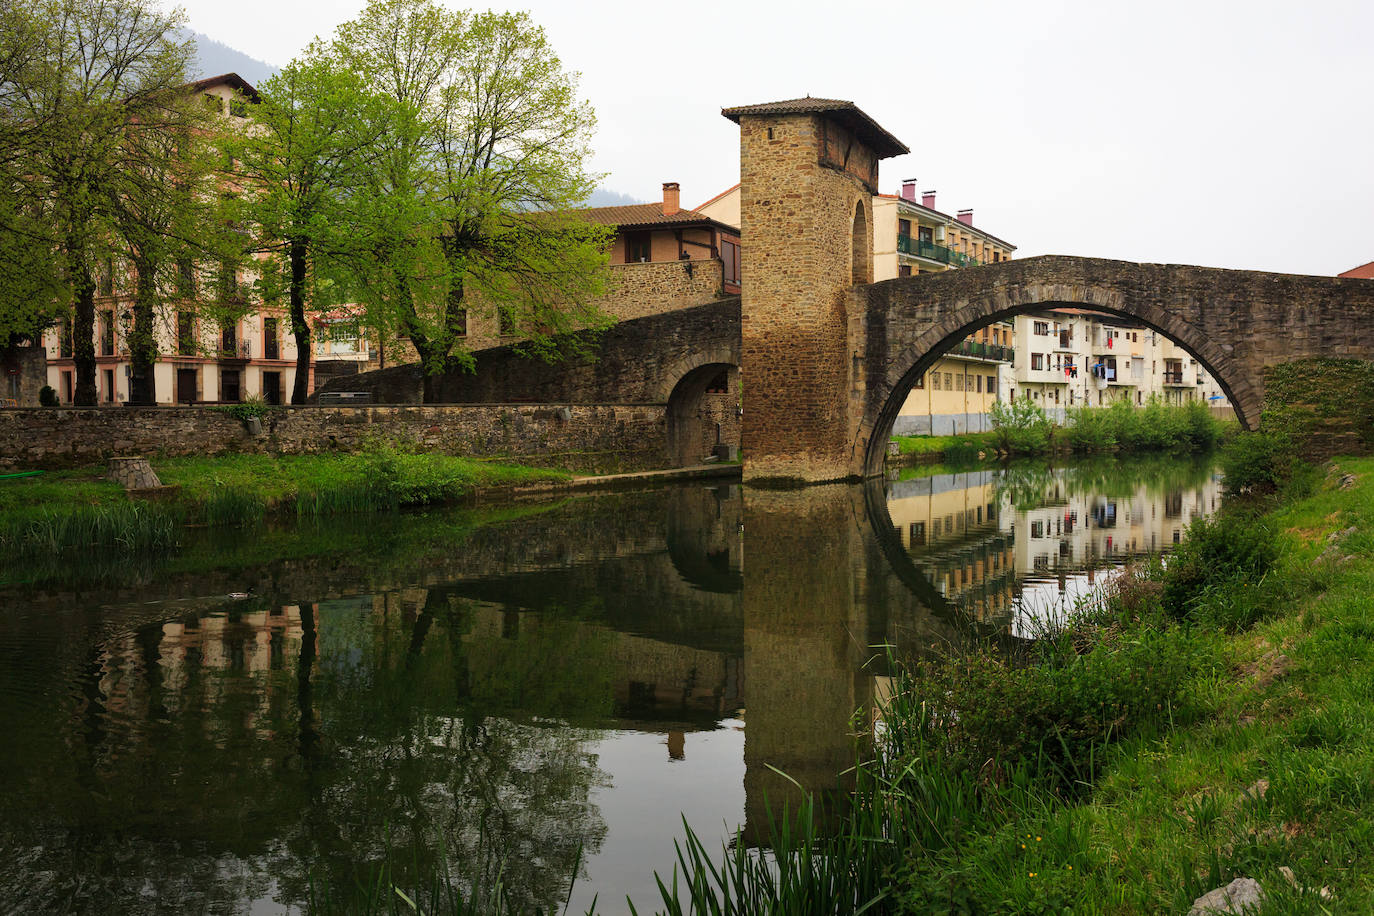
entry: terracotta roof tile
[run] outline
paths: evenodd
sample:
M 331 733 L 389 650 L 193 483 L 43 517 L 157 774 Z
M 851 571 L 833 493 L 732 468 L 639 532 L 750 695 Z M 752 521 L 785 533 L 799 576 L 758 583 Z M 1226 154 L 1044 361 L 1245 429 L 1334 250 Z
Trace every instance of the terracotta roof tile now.
M 829 114 L 836 120 L 841 122 L 872 147 L 881 159 L 911 152 L 905 145 L 850 101 L 844 100 L 805 97 L 796 99 L 727 108 L 722 109 L 722 115 L 737 123 L 743 115 L 804 114 L 810 113 Z
M 587 208 L 576 211 L 590 222 L 601 225 L 616 226 L 657 225 L 662 224 L 708 222 L 711 218 L 695 210 L 682 209 L 671 216 L 664 216 L 662 203 L 640 204 Z

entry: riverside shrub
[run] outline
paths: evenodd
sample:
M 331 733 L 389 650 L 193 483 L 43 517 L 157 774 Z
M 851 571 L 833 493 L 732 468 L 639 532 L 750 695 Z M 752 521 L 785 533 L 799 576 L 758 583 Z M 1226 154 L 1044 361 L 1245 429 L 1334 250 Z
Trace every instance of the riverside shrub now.
M 1243 595 L 1258 589 L 1278 558 L 1279 548 L 1271 531 L 1258 520 L 1241 513 L 1224 512 L 1215 517 L 1197 519 L 1189 527 L 1187 535 L 1163 570 L 1160 603 L 1163 610 L 1174 619 L 1207 619 L 1207 610 L 1216 597 L 1223 597 L 1233 605 L 1225 616 L 1237 626 L 1247 626 L 1254 618 L 1250 610 L 1234 605 Z M 1255 600 L 1250 600 L 1251 611 L 1260 604 Z
M 988 776 L 1029 765 L 1061 791 L 1090 783 L 1101 750 L 1106 744 L 1156 726 L 1185 703 L 1186 684 L 1197 652 L 1185 633 L 1175 628 L 1163 632 L 1144 627 L 1131 630 L 1085 626 L 1040 640 L 1027 658 L 1018 660 L 990 646 L 922 664 L 908 685 L 917 695 L 907 701 L 928 711 L 923 725 L 927 746 L 936 749 L 949 766 L 991 770 Z
M 994 403 L 989 413 L 996 442 L 1002 450 L 1015 453 L 1039 453 L 1049 450 L 1053 426 L 1043 409 L 1033 404 L 1028 398 L 1017 401 L 1006 402 L 1000 400 Z

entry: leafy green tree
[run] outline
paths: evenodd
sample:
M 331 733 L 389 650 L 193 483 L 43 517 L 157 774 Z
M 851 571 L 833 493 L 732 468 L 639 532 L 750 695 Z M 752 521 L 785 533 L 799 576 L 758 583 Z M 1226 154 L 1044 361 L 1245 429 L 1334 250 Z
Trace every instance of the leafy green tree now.
M 5 128 L 0 144 L 23 169 L 13 188 L 17 204 L 9 211 L 26 215 L 7 228 L 32 231 L 40 250 L 48 248 L 58 253 L 53 273 L 60 277 L 74 309 L 73 335 L 76 382 L 74 402 L 80 406 L 96 404 L 94 332 L 97 266 L 120 252 L 111 205 L 139 147 L 128 138 L 160 129 L 179 108 L 173 102 L 184 83 L 193 45 L 181 30 L 185 18 L 180 11 L 165 12 L 150 0 L 25 0 L 5 7 L 23 29 L 20 52 L 5 58 L 9 68 L 3 90 Z
M 297 351 L 297 369 L 291 400 L 299 405 L 307 399 L 312 341 L 306 311 L 338 304 L 342 287 L 331 281 L 328 265 L 338 257 L 340 249 L 352 245 L 353 228 L 360 220 L 357 209 L 368 201 L 356 191 L 374 160 L 382 106 L 366 92 L 361 78 L 336 64 L 322 47 L 312 46 L 305 55 L 262 84 L 252 121 L 230 145 L 244 183 L 240 211 L 244 226 L 252 235 L 256 250 L 269 256 L 259 263 L 259 286 L 265 302 L 286 300 Z
M 243 247 L 242 239 L 223 218 L 220 194 L 215 186 L 217 180 L 215 140 L 223 127 L 219 115 L 208 111 L 201 99 L 188 92 L 179 92 L 165 99 L 161 123 L 137 125 L 126 133 L 122 150 L 127 162 L 106 189 L 112 228 L 134 273 L 133 323 L 130 335 L 130 404 L 155 404 L 157 400 L 154 365 L 158 355 L 157 318 L 167 312 L 169 292 L 178 299 L 177 311 L 191 310 L 222 322 L 227 316 L 224 310 L 243 307 L 220 300 L 195 300 L 193 263 L 201 259 L 215 264 L 235 262 Z
M 464 344 L 469 309 L 479 308 L 497 316 L 504 332 L 523 336 L 533 353 L 553 357 L 553 336 L 578 327 L 603 327 L 609 323 L 594 302 L 605 290 L 609 230 L 586 223 L 569 211 L 588 197 L 598 177 L 585 170 L 595 118 L 588 103 L 577 100 L 575 75 L 566 73 L 544 34 L 525 14 L 448 12 L 432 0 L 373 0 L 358 19 L 340 26 L 333 45 L 336 55 L 393 104 L 365 190 L 373 201 L 350 263 L 372 327 L 393 329 L 411 340 L 425 366 L 425 401 L 435 400 L 434 377 L 456 359 L 472 365 Z

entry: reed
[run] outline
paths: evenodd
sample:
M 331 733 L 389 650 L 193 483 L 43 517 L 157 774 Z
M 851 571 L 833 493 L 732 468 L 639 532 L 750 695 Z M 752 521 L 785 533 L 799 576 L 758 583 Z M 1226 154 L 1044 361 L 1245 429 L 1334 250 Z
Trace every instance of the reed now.
M 61 554 L 72 550 L 116 552 L 125 554 L 168 550 L 178 545 L 181 514 L 174 508 L 154 503 L 126 502 L 103 505 L 43 509 L 32 515 L 7 520 L 0 529 L 0 549 L 13 558 Z

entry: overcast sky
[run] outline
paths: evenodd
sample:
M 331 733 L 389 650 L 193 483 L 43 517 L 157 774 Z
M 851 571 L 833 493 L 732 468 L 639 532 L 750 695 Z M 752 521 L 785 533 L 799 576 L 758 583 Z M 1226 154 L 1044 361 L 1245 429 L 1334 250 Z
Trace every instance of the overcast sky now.
M 723 107 L 811 95 L 852 100 L 914 151 L 882 164 L 880 190 L 894 193 L 904 177 L 936 191 L 939 210 L 974 209 L 975 224 L 1018 246 L 1017 256 L 1056 253 L 1330 275 L 1374 259 L 1374 5 L 1370 0 L 1158 0 L 1149 4 L 1101 0 L 879 3 L 857 0 L 684 3 L 530 0 L 492 8 L 527 9 L 542 26 L 598 113 L 595 169 L 607 174 L 602 186 L 647 200 L 659 199 L 662 181 L 680 181 L 684 205 L 695 206 L 738 181 L 738 128 L 718 114 Z M 187 0 L 191 27 L 272 64 L 285 64 L 316 34 L 326 35 L 365 6 L 362 1 Z

